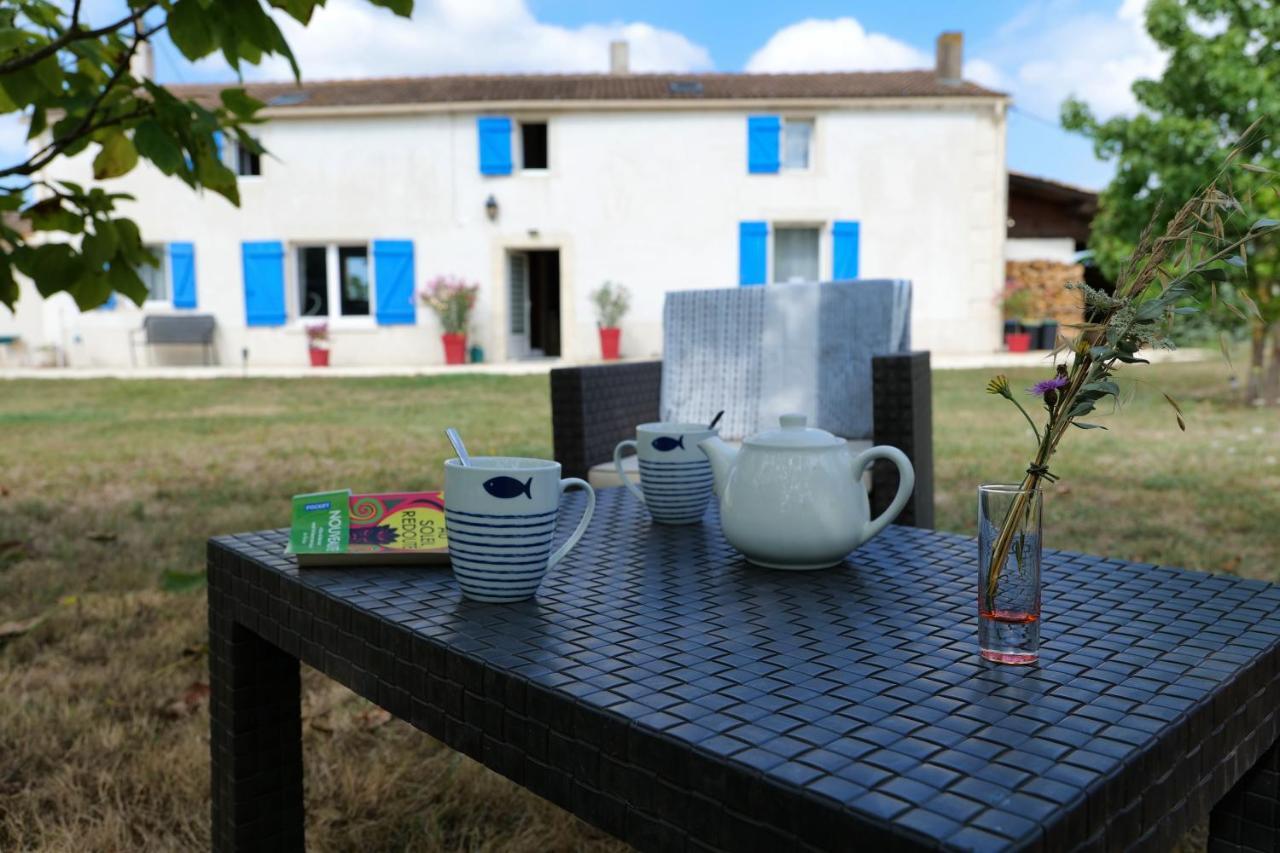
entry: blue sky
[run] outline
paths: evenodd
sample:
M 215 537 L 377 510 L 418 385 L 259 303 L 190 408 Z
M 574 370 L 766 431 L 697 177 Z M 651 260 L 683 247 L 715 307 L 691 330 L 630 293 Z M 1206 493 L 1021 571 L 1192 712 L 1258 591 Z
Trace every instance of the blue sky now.
M 1109 180 L 1111 166 L 1095 160 L 1089 143 L 1056 127 L 1059 103 L 1071 93 L 1083 97 L 1101 115 L 1123 114 L 1135 109 L 1128 87 L 1136 77 L 1158 75 L 1164 61 L 1141 28 L 1143 0 L 902 0 L 890 3 L 861 0 L 643 0 L 417 0 L 414 20 L 407 22 L 359 0 L 329 0 L 306 30 L 286 22 L 285 31 L 301 63 L 305 79 L 410 74 L 606 70 L 608 40 L 620 37 L 630 40 L 635 70 L 740 71 L 860 70 L 930 66 L 937 33 L 957 28 L 965 33 L 966 77 L 1012 94 L 1015 106 L 1009 117 L 1009 168 L 1095 188 Z M 189 64 L 163 38 L 156 47 L 157 78 L 171 83 L 234 79 L 220 59 Z M 116 15 L 121 0 L 87 0 L 91 23 Z M 272 61 L 246 72 L 247 79 L 282 79 L 288 75 L 283 63 Z M 21 142 L 14 125 L 0 127 L 0 158 Z

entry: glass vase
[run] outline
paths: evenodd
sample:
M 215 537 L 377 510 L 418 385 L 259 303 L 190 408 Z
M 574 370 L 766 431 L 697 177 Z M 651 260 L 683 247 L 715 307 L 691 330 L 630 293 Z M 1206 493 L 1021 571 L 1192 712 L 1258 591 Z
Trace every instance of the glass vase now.
M 978 602 L 979 606 L 978 637 L 981 658 L 998 663 L 1021 665 L 1037 662 L 1040 636 L 1041 591 L 1042 494 L 1039 489 L 1028 489 L 1016 484 L 984 484 L 978 488 Z

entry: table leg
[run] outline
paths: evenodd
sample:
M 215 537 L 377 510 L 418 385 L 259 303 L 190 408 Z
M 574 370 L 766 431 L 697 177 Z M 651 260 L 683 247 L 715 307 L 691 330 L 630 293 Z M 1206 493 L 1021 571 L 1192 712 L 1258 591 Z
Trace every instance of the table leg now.
M 235 621 L 210 612 L 211 747 L 212 767 L 212 850 L 217 851 L 302 851 L 304 847 L 299 660 L 275 647 Z
M 1280 850 L 1280 742 L 1268 749 L 1258 761 L 1211 811 L 1207 853 L 1269 853 Z

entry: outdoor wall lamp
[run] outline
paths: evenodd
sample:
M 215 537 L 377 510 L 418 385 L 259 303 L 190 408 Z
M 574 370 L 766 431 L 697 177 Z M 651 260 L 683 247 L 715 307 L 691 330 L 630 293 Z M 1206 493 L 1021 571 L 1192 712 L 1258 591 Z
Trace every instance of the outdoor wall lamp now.
M 499 214 L 499 204 L 494 196 L 490 193 L 484 204 L 484 208 L 487 218 L 491 221 L 496 221 Z

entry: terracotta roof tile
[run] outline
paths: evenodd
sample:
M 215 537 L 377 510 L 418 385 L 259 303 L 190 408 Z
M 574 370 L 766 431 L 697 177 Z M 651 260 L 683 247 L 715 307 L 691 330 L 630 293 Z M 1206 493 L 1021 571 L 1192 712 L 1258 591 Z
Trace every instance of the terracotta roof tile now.
M 250 93 L 274 107 L 324 107 L 528 101 L 643 101 L 764 100 L 920 97 L 1004 97 L 999 93 L 966 81 L 942 82 L 932 70 L 907 71 L 771 74 L 633 74 L 473 75 L 306 81 L 300 86 L 290 83 L 251 83 L 246 86 Z M 223 84 L 172 85 L 174 93 L 204 101 L 215 99 Z

